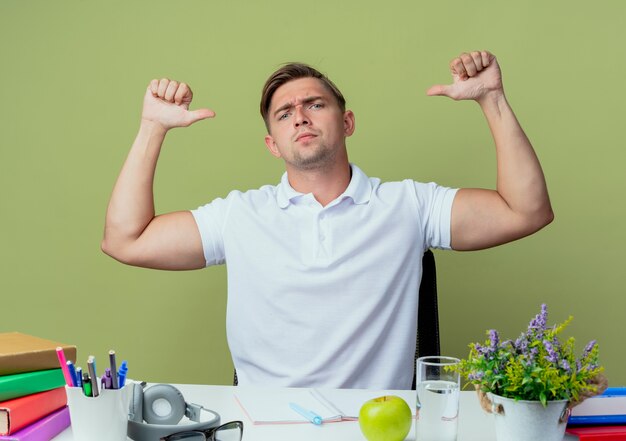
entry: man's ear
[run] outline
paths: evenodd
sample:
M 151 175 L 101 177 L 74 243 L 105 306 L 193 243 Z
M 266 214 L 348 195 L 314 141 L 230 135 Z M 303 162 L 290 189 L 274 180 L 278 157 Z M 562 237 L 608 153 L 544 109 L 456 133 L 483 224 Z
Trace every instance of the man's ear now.
M 346 137 L 347 137 L 351 136 L 354 132 L 355 128 L 355 117 L 353 112 L 349 110 L 348 110 L 344 112 L 344 133 Z
M 274 141 L 272 136 L 268 134 L 269 135 L 266 135 L 264 139 L 267 147 L 270 153 L 277 158 L 280 158 L 281 156 L 280 152 L 277 147 L 275 142 Z

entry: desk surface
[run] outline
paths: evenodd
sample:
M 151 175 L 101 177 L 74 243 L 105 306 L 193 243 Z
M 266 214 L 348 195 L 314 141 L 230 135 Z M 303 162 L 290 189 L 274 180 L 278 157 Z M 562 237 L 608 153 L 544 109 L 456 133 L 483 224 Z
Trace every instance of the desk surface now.
M 313 441 L 327 440 L 356 441 L 365 441 L 357 422 L 348 421 L 336 423 L 329 423 L 318 426 L 310 424 L 280 425 L 254 425 L 248 420 L 235 400 L 233 394 L 235 386 L 174 385 L 183 393 L 186 401 L 200 404 L 219 413 L 223 422 L 234 420 L 242 420 L 244 424 L 244 432 L 243 441 L 273 441 L 284 440 Z M 496 441 L 495 432 L 492 416 L 486 413 L 480 408 L 476 394 L 469 391 L 461 392 L 459 422 L 459 432 L 458 441 Z M 70 427 L 54 439 L 57 441 L 74 441 Z M 415 440 L 414 427 L 406 440 Z M 380 391 L 380 395 L 393 394 L 393 391 Z M 414 402 L 415 393 L 413 390 L 410 394 Z M 404 397 L 408 392 L 403 392 Z

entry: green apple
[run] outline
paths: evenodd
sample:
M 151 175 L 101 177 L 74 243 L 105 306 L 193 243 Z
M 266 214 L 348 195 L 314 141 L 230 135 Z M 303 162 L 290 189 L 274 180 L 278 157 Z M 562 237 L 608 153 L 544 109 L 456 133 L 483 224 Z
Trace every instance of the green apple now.
M 400 397 L 391 395 L 375 398 L 364 403 L 361 408 L 359 414 L 359 423 L 362 433 L 368 441 L 400 441 L 404 440 L 410 430 L 412 422 L 412 413 L 407 403 Z

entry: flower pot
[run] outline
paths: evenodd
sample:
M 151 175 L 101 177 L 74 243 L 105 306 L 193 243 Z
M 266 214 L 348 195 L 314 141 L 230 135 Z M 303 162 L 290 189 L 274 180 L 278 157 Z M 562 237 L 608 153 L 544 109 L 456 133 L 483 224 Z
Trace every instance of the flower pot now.
M 492 402 L 492 410 L 495 420 L 496 436 L 498 441 L 562 441 L 566 427 L 569 412 L 567 408 L 568 400 L 549 401 L 545 408 L 540 401 L 528 401 L 511 399 L 492 394 L 488 394 Z

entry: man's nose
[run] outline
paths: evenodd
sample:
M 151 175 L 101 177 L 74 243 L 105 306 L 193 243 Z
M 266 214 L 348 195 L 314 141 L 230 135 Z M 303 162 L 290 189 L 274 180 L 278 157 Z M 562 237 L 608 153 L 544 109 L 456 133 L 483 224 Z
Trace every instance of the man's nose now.
M 310 121 L 306 112 L 304 111 L 302 106 L 296 106 L 295 109 L 295 115 L 294 121 L 295 127 L 298 127 L 302 125 L 310 125 Z

